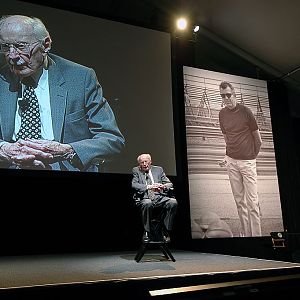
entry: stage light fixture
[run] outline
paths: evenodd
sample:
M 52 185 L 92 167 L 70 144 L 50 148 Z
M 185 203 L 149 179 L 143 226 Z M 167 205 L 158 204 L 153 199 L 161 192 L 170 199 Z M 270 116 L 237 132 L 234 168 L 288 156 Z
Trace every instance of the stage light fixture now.
M 286 246 L 286 232 L 272 232 L 270 233 L 273 246 L 273 248 L 285 248 Z
M 187 27 L 188 23 L 186 19 L 182 17 L 178 19 L 177 22 L 177 28 L 180 30 L 185 30 Z
M 194 33 L 198 32 L 200 28 L 199 25 L 195 25 L 193 31 Z

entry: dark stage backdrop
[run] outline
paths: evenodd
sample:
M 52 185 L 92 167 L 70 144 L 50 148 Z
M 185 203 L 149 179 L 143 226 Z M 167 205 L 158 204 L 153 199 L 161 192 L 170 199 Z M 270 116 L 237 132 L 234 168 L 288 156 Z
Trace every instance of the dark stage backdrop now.
M 126 140 L 126 147 L 122 154 L 110 166 L 108 172 L 112 173 L 127 174 L 131 173 L 132 167 L 136 165 L 136 157 L 141 153 L 151 153 L 154 163 L 164 166 L 166 173 L 170 175 L 176 175 L 174 136 L 173 123 L 172 92 L 171 63 L 171 38 L 169 33 L 153 30 L 80 14 L 13 0 L 1 3 L 1 14 L 22 14 L 39 17 L 45 24 L 49 31 L 53 41 L 51 52 L 92 68 L 95 70 L 103 90 L 104 96 L 109 102 L 114 111 L 119 126 Z

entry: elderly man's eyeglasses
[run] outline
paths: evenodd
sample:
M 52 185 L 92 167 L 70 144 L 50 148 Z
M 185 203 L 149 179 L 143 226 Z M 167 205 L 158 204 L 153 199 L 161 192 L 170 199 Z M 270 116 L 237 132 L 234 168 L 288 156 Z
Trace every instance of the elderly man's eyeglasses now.
M 0 51 L 5 54 L 9 53 L 11 48 L 12 48 L 20 54 L 27 54 L 32 50 L 31 47 L 31 46 L 39 43 L 38 40 L 37 42 L 29 43 L 22 42 L 18 43 L 1 43 L 0 46 Z
M 227 98 L 231 98 L 232 94 L 233 93 L 223 93 L 225 94 L 220 94 L 223 100 L 224 98 L 225 100 L 225 95 Z

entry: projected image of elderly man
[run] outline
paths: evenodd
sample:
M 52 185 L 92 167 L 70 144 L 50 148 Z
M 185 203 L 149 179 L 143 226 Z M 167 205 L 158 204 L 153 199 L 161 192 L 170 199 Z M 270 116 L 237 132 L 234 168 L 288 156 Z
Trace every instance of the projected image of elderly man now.
M 52 40 L 48 31 L 40 19 L 21 15 L 3 16 L 0 20 L 0 47 L 2 64 L 0 72 L 0 167 L 34 168 L 76 171 L 96 171 L 96 167 L 92 163 L 95 158 L 101 158 L 111 157 L 121 152 L 125 143 L 124 138 L 117 125 L 113 111 L 103 96 L 102 89 L 93 70 L 50 53 Z
M 231 83 L 224 81 L 219 85 L 220 93 L 224 106 L 219 113 L 219 119 L 221 130 L 225 139 L 226 149 L 226 154 L 225 159 L 230 183 L 241 225 L 240 236 L 244 237 L 257 236 L 261 236 L 261 223 L 259 203 L 257 188 L 257 181 L 256 158 L 260 150 L 262 143 L 261 137 L 255 117 L 249 108 L 244 105 L 237 103 L 235 89 Z

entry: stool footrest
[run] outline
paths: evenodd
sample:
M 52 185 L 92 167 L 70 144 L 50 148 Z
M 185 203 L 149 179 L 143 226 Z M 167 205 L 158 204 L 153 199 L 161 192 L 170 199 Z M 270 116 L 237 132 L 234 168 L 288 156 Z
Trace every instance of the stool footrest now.
M 167 245 L 167 243 L 160 241 L 150 241 L 148 242 L 143 242 L 138 251 L 135 257 L 135 261 L 138 262 L 140 262 L 146 252 L 151 244 L 153 244 L 158 245 L 160 249 L 164 255 L 166 259 L 170 259 L 174 262 L 176 261 L 170 250 Z

